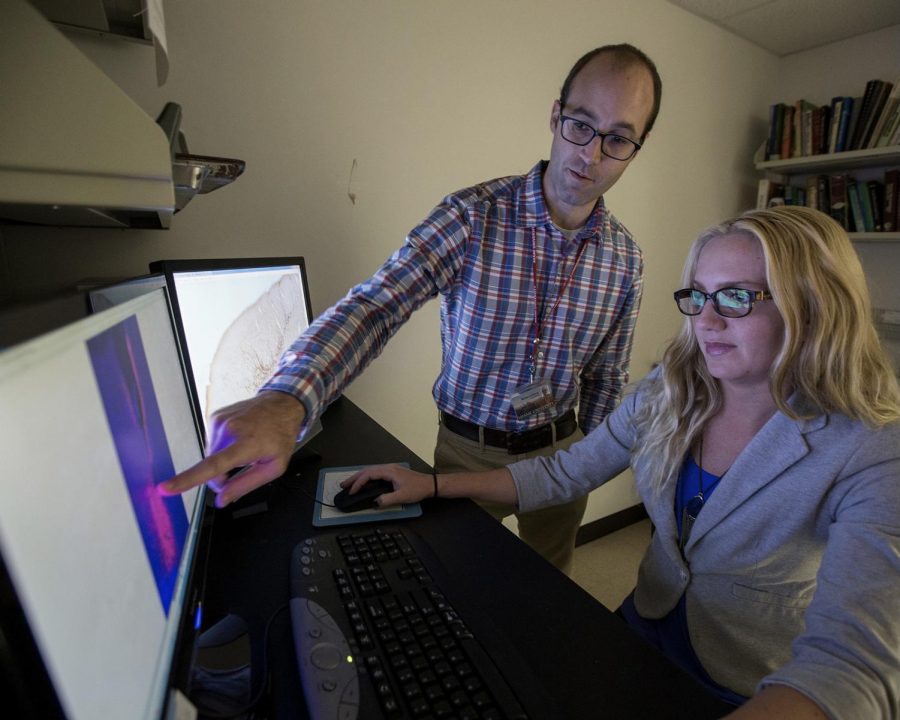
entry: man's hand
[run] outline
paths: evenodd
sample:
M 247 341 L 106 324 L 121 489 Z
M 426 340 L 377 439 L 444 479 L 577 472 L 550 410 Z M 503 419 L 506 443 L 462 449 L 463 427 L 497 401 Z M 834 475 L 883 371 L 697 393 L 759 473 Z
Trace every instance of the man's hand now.
M 303 405 L 294 397 L 286 393 L 273 391 L 262 393 L 251 399 L 239 402 L 216 411 L 210 419 L 209 443 L 207 458 L 158 486 L 159 493 L 167 495 L 178 494 L 205 482 L 217 495 L 216 506 L 222 507 L 283 474 L 288 465 L 305 412 Z M 229 478 L 226 474 L 234 468 L 246 468 Z

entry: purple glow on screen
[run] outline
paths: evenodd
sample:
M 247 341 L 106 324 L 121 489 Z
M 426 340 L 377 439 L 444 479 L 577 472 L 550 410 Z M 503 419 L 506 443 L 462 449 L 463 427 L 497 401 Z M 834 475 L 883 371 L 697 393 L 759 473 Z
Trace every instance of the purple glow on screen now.
M 151 565 L 164 612 L 168 614 L 181 556 L 188 530 L 187 515 L 181 497 L 162 497 L 154 487 L 175 474 L 136 318 L 132 316 L 89 340 L 87 346 L 121 467 L 148 558 Z

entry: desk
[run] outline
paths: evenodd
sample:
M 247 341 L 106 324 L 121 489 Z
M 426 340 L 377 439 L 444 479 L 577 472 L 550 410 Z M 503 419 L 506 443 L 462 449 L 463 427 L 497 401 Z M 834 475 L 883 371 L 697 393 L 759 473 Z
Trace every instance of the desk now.
M 400 522 L 429 542 L 453 581 L 452 589 L 440 583 L 461 613 L 477 607 L 479 619 L 514 644 L 519 666 L 543 701 L 547 718 L 714 718 L 729 710 L 649 645 L 633 635 L 624 623 L 469 500 L 425 500 L 423 517 Z M 265 623 L 289 601 L 288 571 L 291 551 L 297 542 L 318 531 L 311 525 L 316 478 L 320 467 L 408 461 L 412 468 L 428 472 L 431 468 L 346 398 L 338 399 L 323 416 L 324 430 L 299 451 L 285 476 L 218 513 L 214 525 L 206 593 L 206 616 L 211 621 L 232 611 L 246 620 L 258 655 Z M 289 612 L 280 612 L 271 625 L 268 657 L 271 685 L 267 700 L 272 718 L 306 718 L 292 644 Z

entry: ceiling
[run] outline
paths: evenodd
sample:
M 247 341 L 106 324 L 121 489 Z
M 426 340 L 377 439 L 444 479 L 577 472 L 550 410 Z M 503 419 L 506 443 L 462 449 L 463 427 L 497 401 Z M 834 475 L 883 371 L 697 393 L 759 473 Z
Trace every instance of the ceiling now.
M 672 3 L 780 56 L 809 49 L 888 27 L 900 24 L 900 0 L 668 0 Z

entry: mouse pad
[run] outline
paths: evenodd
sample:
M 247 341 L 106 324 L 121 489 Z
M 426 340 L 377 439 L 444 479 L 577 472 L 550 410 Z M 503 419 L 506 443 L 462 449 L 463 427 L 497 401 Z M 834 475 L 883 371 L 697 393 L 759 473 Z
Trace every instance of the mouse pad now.
M 334 497 L 342 489 L 339 483 L 365 467 L 361 465 L 344 467 L 322 468 L 319 472 L 316 495 L 316 502 L 313 517 L 313 526 L 319 527 L 394 520 L 421 516 L 422 512 L 421 505 L 416 503 L 393 506 L 385 508 L 375 508 L 346 513 L 333 507 Z M 398 463 L 408 468 L 408 463 Z

